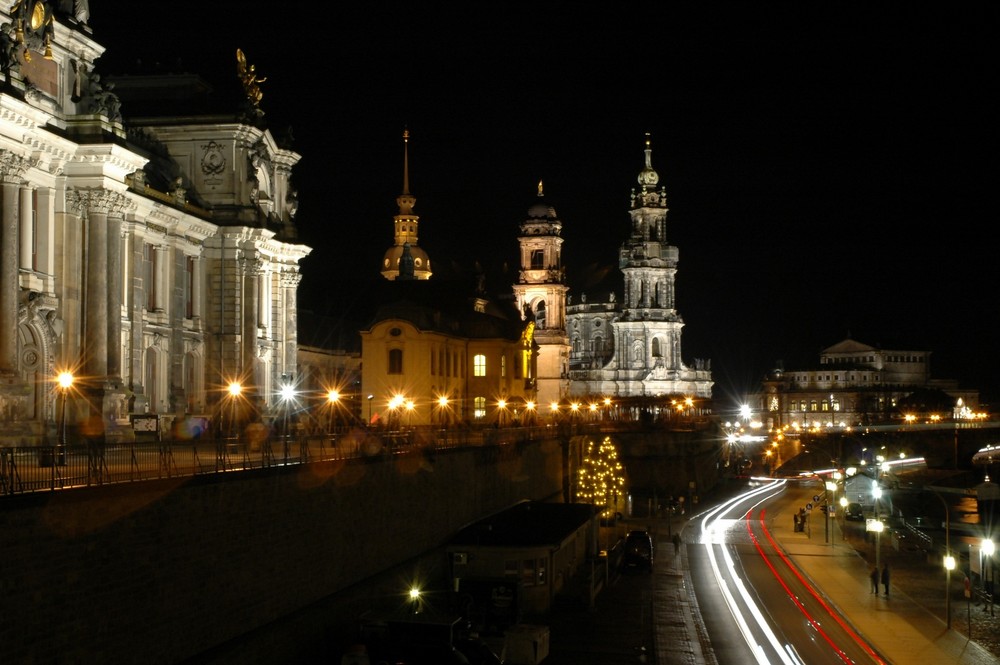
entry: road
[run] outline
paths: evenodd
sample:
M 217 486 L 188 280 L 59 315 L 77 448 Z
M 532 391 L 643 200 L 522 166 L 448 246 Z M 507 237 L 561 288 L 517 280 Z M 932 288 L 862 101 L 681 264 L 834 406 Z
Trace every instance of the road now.
M 718 661 L 722 665 L 743 664 L 747 662 L 821 665 L 825 663 L 882 663 L 886 662 L 824 598 L 799 571 L 779 546 L 770 532 L 768 520 L 769 508 L 798 505 L 807 489 L 787 486 L 784 481 L 762 484 L 752 492 L 728 501 L 688 525 L 695 533 L 685 533 L 692 576 L 699 606 Z

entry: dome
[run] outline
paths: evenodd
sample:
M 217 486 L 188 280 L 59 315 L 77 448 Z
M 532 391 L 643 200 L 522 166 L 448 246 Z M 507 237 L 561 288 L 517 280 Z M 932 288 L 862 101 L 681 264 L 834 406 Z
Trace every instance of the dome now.
M 556 219 L 557 215 L 555 209 L 551 206 L 540 202 L 531 206 L 528 211 L 528 217 L 532 219 L 537 219 L 541 218 L 550 219 Z

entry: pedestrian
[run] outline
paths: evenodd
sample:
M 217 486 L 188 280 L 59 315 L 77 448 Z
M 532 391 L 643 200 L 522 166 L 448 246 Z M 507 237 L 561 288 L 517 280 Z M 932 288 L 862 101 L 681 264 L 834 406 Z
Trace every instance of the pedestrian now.
M 887 562 L 883 567 L 881 574 L 881 580 L 884 590 L 884 594 L 887 598 L 889 595 L 889 590 L 890 574 Z
M 879 588 L 879 572 L 877 566 L 873 565 L 870 572 L 870 577 L 872 588 L 872 593 L 877 595 Z

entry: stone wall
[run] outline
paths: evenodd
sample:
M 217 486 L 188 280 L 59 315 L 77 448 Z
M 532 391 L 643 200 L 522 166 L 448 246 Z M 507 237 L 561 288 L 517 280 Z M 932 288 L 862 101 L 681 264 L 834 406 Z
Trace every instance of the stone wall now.
M 560 499 L 564 485 L 562 445 L 556 441 L 400 455 L 6 497 L 0 516 L 0 558 L 6 570 L 0 581 L 3 608 L 0 632 L 6 662 L 141 663 L 172 663 L 187 659 L 437 547 L 463 525 L 524 499 Z

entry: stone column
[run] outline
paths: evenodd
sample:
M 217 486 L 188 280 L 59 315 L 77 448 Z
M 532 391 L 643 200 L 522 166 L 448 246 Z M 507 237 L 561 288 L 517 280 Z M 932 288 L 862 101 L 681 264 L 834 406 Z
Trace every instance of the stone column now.
M 0 328 L 3 332 L 0 336 L 0 374 L 13 375 L 17 370 L 17 326 L 19 285 L 18 278 L 19 254 L 18 229 L 19 225 L 18 210 L 18 187 L 23 181 L 24 174 L 29 166 L 28 160 L 8 151 L 0 151 L 0 184 L 2 184 L 2 212 L 0 212 Z
M 97 381 L 109 379 L 109 369 L 112 364 L 120 380 L 120 241 L 122 212 L 129 203 L 124 195 L 103 189 L 77 189 L 72 192 L 78 205 L 87 215 L 87 263 L 85 271 L 85 285 L 86 305 L 84 331 L 84 353 L 83 364 L 85 374 Z M 110 290 L 112 281 L 117 287 L 113 300 L 117 309 L 112 312 Z M 112 241 L 117 245 L 113 252 L 114 264 L 109 262 L 112 258 L 109 248 Z M 119 273 L 115 279 L 108 278 L 111 272 Z M 109 364 L 112 347 L 115 359 Z
M 122 306 L 122 236 L 123 220 L 120 208 L 111 212 L 107 218 L 107 281 L 108 325 L 107 329 L 108 341 L 108 363 L 107 372 L 109 380 L 116 386 L 122 386 L 121 350 Z
M 20 270 L 33 271 L 33 263 L 32 256 L 34 252 L 35 232 L 33 226 L 33 190 L 27 186 L 22 186 L 19 191 L 20 197 L 19 223 L 20 229 Z

